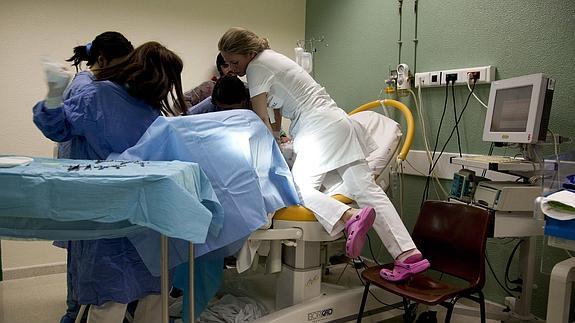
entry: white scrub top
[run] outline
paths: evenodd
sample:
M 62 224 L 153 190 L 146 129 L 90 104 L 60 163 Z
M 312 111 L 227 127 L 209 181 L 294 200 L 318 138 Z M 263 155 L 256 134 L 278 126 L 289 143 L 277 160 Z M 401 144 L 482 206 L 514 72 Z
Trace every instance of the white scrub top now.
M 297 155 L 293 170 L 305 168 L 305 172 L 310 175 L 317 175 L 325 173 L 366 157 L 369 153 L 361 126 L 351 121 L 343 110 L 339 108 L 323 87 L 316 82 L 305 70 L 288 57 L 268 49 L 258 54 L 248 65 L 246 73 L 250 95 L 254 97 L 262 93 L 267 93 L 267 99 L 268 107 L 275 109 L 281 108 L 282 116 L 291 120 L 290 133 L 294 141 L 294 151 Z

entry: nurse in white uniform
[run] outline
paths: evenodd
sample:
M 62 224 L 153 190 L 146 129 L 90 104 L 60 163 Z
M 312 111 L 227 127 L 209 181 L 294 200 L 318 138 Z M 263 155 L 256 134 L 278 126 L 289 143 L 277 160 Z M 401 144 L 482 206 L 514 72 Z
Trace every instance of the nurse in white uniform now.
M 372 225 L 395 261 L 394 269 L 382 271 L 380 276 L 389 280 L 398 281 L 429 268 L 429 263 L 419 252 L 391 202 L 384 192 L 374 181 L 365 158 L 369 152 L 360 131 L 343 110 L 339 108 L 326 91 L 301 67 L 289 58 L 270 49 L 267 40 L 246 29 L 236 27 L 228 30 L 221 38 L 218 45 L 219 50 L 234 72 L 240 76 L 246 75 L 253 109 L 274 134 L 278 132 L 281 123 L 277 122 L 272 126 L 269 121 L 268 108 L 281 111 L 281 115 L 291 120 L 290 133 L 293 139 L 295 152 L 297 156 L 292 169 L 294 180 L 300 191 L 305 206 L 314 212 L 318 220 L 331 235 L 335 235 L 345 229 L 347 235 L 346 252 L 350 257 L 360 256 L 367 232 Z M 327 173 L 336 173 L 352 194 L 354 199 L 362 209 L 354 209 L 328 196 L 320 191 Z

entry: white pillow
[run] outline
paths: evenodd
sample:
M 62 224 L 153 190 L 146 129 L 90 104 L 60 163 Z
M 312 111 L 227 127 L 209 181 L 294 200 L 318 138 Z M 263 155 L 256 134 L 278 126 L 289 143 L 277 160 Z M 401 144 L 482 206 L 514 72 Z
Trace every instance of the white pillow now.
M 367 161 L 371 170 L 373 171 L 374 175 L 378 175 L 389 163 L 394 157 L 399 144 L 401 140 L 402 132 L 399 124 L 393 120 L 379 113 L 372 111 L 363 111 L 352 115 L 350 117 L 362 125 L 378 146 L 376 150 L 371 152 L 367 158 Z

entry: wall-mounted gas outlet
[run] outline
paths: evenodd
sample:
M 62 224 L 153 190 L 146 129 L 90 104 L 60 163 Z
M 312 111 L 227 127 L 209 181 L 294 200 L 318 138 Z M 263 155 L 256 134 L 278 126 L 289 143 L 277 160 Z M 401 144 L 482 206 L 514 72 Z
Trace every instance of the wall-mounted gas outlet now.
M 479 67 L 465 68 L 427 72 L 417 73 L 415 75 L 415 86 L 427 87 L 440 86 L 446 85 L 448 79 L 456 85 L 465 85 L 468 79 L 469 83 L 473 83 L 473 79 L 477 79 L 476 84 L 487 84 L 492 82 L 495 77 L 495 66 L 483 66 Z
M 406 90 L 410 89 L 410 83 L 409 79 L 410 73 L 409 68 L 407 64 L 399 64 L 397 67 L 397 88 L 400 90 Z

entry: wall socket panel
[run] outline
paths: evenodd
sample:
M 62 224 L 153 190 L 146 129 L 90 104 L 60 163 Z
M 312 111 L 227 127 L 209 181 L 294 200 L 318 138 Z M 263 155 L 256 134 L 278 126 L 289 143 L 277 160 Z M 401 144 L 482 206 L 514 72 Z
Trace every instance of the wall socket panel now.
M 435 87 L 447 85 L 446 76 L 456 76 L 455 85 L 466 85 L 467 81 L 469 78 L 470 73 L 479 73 L 479 77 L 477 80 L 476 84 L 488 84 L 495 80 L 495 66 L 484 66 L 478 67 L 464 68 L 416 73 L 415 76 L 415 86 L 428 87 Z M 473 82 L 469 81 L 471 85 Z

